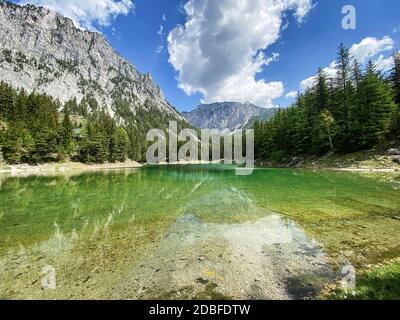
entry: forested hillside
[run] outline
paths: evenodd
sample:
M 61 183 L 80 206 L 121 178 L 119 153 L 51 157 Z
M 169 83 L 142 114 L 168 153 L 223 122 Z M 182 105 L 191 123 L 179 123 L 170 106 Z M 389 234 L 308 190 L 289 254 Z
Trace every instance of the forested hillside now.
M 360 63 L 351 57 L 348 49 L 340 45 L 337 60 L 337 74 L 335 78 L 328 78 L 323 69 L 319 69 L 314 86 L 298 96 L 296 103 L 288 109 L 278 112 L 270 122 L 255 122 L 255 150 L 258 160 L 286 161 L 295 156 L 321 156 L 328 153 L 337 153 L 344 154 L 362 150 L 369 150 L 375 147 L 385 148 L 390 142 L 399 140 L 400 124 L 400 54 L 396 51 L 393 55 L 395 66 L 390 74 L 384 74 L 371 62 L 363 68 Z
M 34 93 L 28 94 L 23 90 L 16 90 L 4 82 L 0 82 L 0 150 L 5 161 L 11 164 L 28 163 L 34 164 L 68 159 L 88 163 L 120 162 L 125 161 L 128 157 L 137 161 L 143 161 L 147 150 L 146 135 L 148 128 L 159 127 L 163 129 L 168 123 L 168 116 L 155 108 L 150 112 L 145 111 L 134 114 L 126 107 L 125 120 L 132 116 L 132 120 L 120 125 L 101 107 L 93 97 L 87 96 L 78 103 L 75 99 L 69 101 L 63 106 L 57 101 L 47 95 Z M 118 110 L 123 110 L 123 101 Z M 149 101 L 148 108 L 152 107 Z
M 187 125 L 185 120 L 168 102 L 160 88 L 153 80 L 149 73 L 142 73 L 116 51 L 101 33 L 84 31 L 76 27 L 71 19 L 62 16 L 48 9 L 27 4 L 22 6 L 0 0 L 0 81 L 4 81 L 0 84 L 0 150 L 3 158 L 9 163 L 37 163 L 68 159 L 89 162 L 121 161 L 128 157 L 134 160 L 143 161 L 147 150 L 146 137 L 148 130 L 155 128 L 165 129 L 170 121 L 176 121 L 183 126 Z

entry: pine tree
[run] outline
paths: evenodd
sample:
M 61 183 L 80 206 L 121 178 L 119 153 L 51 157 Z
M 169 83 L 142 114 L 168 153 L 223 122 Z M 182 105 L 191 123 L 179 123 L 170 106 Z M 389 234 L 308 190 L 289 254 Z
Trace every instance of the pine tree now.
M 334 110 L 333 115 L 335 118 L 341 131 L 339 145 L 339 149 L 343 151 L 349 151 L 352 147 L 351 138 L 352 140 L 351 127 L 351 113 L 355 106 L 355 91 L 351 79 L 351 57 L 349 49 L 342 44 L 339 47 L 338 56 L 336 62 L 337 75 L 336 79 L 338 94 L 336 94 L 336 110 Z
M 352 78 L 355 88 L 358 89 L 360 83 L 363 77 L 361 64 L 355 59 L 353 63 L 352 70 Z
M 72 130 L 73 132 L 73 126 L 70 119 L 69 111 L 65 111 L 64 114 L 61 130 L 61 138 L 64 150 L 67 154 L 70 153 L 73 139 Z
M 14 113 L 15 107 L 15 92 L 10 86 L 3 82 L 1 82 L 0 85 L 0 119 L 9 120 L 11 120 Z
M 16 126 L 11 126 L 6 132 L 4 136 L 4 140 L 2 150 L 4 159 L 11 164 L 19 164 L 23 155 L 23 143 L 21 131 L 21 128 Z
M 392 70 L 391 78 L 394 91 L 395 99 L 396 104 L 400 107 L 400 52 L 396 51 L 393 56 L 394 62 L 394 66 Z
M 80 141 L 79 150 L 79 157 L 80 161 L 87 163 L 102 163 L 106 162 L 109 156 L 108 151 L 107 145 L 105 137 L 99 129 L 96 124 L 88 123 L 86 129 L 84 138 Z
M 399 51 L 395 51 L 393 55 L 394 62 L 394 66 L 392 70 L 390 78 L 393 90 L 394 95 L 394 99 L 397 106 L 396 114 L 393 123 L 393 129 L 394 134 L 398 137 L 400 133 L 400 53 Z
M 87 102 L 86 97 L 83 97 L 80 103 L 79 102 L 78 110 L 77 114 L 86 117 L 88 114 L 88 106 Z
M 361 81 L 357 95 L 359 108 L 356 116 L 357 118 L 358 128 L 354 133 L 358 143 L 358 148 L 367 149 L 385 141 L 386 136 L 389 132 L 394 114 L 396 110 L 396 106 L 394 102 L 391 89 L 385 81 L 383 81 L 375 71 L 373 64 L 369 64 L 367 73 L 363 80 Z
M 345 47 L 343 43 L 339 46 L 338 52 L 338 56 L 336 61 L 338 74 L 337 77 L 338 85 L 343 93 L 345 93 L 347 88 L 349 84 L 350 77 L 351 59 L 350 53 L 349 49 Z
M 122 128 L 118 128 L 114 134 L 112 138 L 115 144 L 113 159 L 115 161 L 124 162 L 127 158 L 129 142 L 129 138 L 127 132 Z
M 323 110 L 329 108 L 329 90 L 328 86 L 327 77 L 325 73 L 322 68 L 319 68 L 318 72 L 318 76 L 316 86 L 316 112 L 319 113 Z
M 76 115 L 80 115 L 76 97 L 74 97 L 74 98 L 67 101 L 64 106 L 64 112 L 70 114 Z
M 44 128 L 37 133 L 36 132 L 34 151 L 33 149 L 32 159 L 37 163 L 41 163 L 45 162 L 54 161 L 57 159 L 58 148 L 59 144 L 59 137 L 58 132 L 51 130 L 47 128 Z

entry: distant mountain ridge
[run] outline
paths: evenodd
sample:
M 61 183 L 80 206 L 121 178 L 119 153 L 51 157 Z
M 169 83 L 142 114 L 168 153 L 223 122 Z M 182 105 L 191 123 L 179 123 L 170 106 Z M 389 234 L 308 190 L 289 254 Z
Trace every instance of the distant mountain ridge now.
M 279 110 L 279 108 L 271 108 L 269 109 L 260 107 L 250 103 L 226 102 L 221 103 L 205 104 L 199 105 L 196 109 L 191 112 L 184 112 L 183 115 L 190 124 L 196 128 L 205 129 L 216 130 L 224 132 L 233 132 L 251 127 L 257 119 L 264 121 L 271 119 Z

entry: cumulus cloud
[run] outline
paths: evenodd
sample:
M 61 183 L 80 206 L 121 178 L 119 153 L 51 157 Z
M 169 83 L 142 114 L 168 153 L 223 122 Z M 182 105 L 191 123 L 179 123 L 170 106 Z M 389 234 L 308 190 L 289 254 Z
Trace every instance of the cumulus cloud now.
M 352 46 L 350 50 L 351 55 L 355 58 L 360 62 L 363 63 L 372 58 L 378 54 L 386 51 L 393 50 L 394 42 L 389 36 L 385 36 L 380 40 L 376 38 L 372 37 L 368 37 L 364 39 L 359 43 Z
M 392 69 L 394 65 L 394 58 L 392 57 L 385 58 L 384 55 L 380 55 L 378 59 L 375 62 L 375 63 L 377 67 L 380 71 L 386 72 Z
M 264 52 L 267 48 L 278 40 L 283 24 L 283 14 L 287 11 L 292 11 L 298 22 L 302 22 L 313 6 L 312 0 L 221 0 L 217 1 L 197 0 L 189 0 L 183 8 L 187 18 L 185 25 L 179 25 L 172 30 L 168 37 L 168 49 L 170 56 L 170 62 L 178 73 L 179 86 L 186 94 L 190 95 L 198 92 L 202 94 L 204 102 L 226 101 L 250 102 L 267 107 L 272 106 L 273 99 L 281 97 L 284 92 L 283 82 L 268 82 L 264 79 L 257 79 L 257 74 L 263 71 L 264 67 L 278 58 L 277 53 L 268 58 Z
M 286 99 L 294 99 L 298 96 L 298 92 L 294 91 L 290 91 L 292 92 L 288 92 L 285 96 Z
M 53 10 L 64 16 L 68 17 L 73 20 L 76 26 L 85 29 L 92 31 L 96 31 L 95 24 L 105 27 L 109 26 L 118 15 L 127 15 L 130 11 L 134 9 L 134 5 L 133 0 L 56 0 L 23 0 L 19 3 L 24 4 L 30 3 L 38 6 L 42 6 Z
M 300 90 L 303 92 L 310 88 L 312 88 L 315 84 L 318 76 L 314 75 L 300 82 Z M 332 78 L 336 76 L 337 71 L 336 69 L 337 65 L 336 61 L 334 61 L 327 67 L 323 68 L 324 73 L 325 73 L 328 78 Z

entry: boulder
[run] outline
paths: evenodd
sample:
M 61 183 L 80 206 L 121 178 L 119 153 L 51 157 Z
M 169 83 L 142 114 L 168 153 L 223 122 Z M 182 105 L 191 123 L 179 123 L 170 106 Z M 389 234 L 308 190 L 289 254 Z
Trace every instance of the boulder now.
M 393 149 L 389 149 L 387 152 L 388 155 L 393 156 L 400 156 L 400 148 L 391 148 Z
M 293 158 L 289 165 L 290 168 L 301 168 L 304 164 L 304 163 L 300 158 L 294 157 L 296 158 Z

